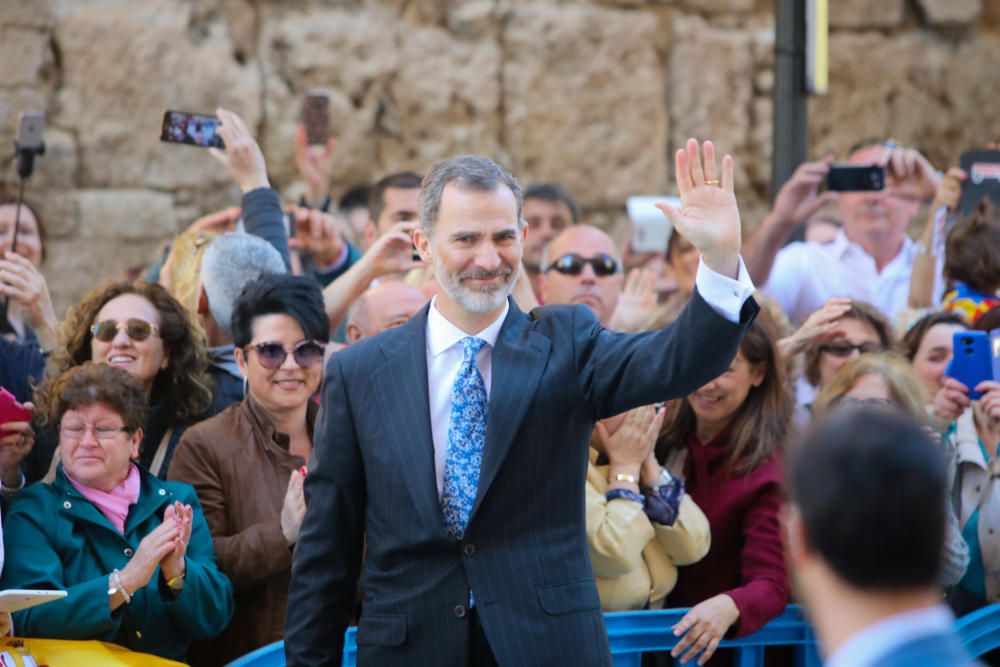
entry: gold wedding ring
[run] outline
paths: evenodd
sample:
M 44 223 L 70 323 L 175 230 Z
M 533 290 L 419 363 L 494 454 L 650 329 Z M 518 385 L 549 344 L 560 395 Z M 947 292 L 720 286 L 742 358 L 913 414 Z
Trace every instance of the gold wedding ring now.
M 706 180 L 705 183 L 707 185 L 711 185 L 718 186 L 721 182 L 717 179 L 713 179 L 709 180 Z

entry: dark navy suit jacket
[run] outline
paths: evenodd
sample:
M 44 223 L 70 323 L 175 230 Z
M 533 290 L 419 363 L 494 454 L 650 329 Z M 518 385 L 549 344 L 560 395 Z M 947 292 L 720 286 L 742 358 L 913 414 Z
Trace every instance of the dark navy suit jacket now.
M 293 575 L 287 608 L 285 650 L 289 666 L 340 665 L 344 634 L 353 610 L 364 544 L 363 603 L 357 634 L 359 665 L 453 666 L 467 664 L 469 637 L 467 611 L 471 589 L 481 624 L 500 665 L 610 665 L 609 647 L 587 549 L 584 495 L 589 441 L 595 420 L 691 392 L 725 371 L 758 307 L 751 298 L 744 306 L 740 325 L 719 316 L 696 292 L 676 322 L 663 330 L 637 334 L 613 334 L 601 328 L 588 307 L 546 306 L 525 314 L 512 302 L 492 353 L 492 382 L 478 494 L 463 540 L 452 539 L 446 531 L 437 491 L 429 409 L 426 346 L 427 307 L 404 325 L 335 354 L 329 362 L 314 440 L 314 455 L 304 487 L 308 508 L 294 556 Z

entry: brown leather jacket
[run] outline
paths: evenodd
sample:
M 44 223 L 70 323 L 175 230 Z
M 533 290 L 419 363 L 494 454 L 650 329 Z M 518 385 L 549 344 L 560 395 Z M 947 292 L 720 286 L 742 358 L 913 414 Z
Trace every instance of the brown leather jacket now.
M 191 665 L 222 665 L 259 647 L 283 638 L 285 609 L 291 573 L 291 551 L 281 531 L 280 515 L 291 472 L 305 464 L 304 458 L 289 453 L 287 434 L 278 433 L 262 408 L 249 395 L 244 401 L 187 430 L 175 451 L 168 474 L 169 479 L 191 484 L 195 489 L 212 535 L 219 568 L 233 583 L 235 612 L 228 628 L 215 640 L 195 644 L 190 652 Z M 316 405 L 310 400 L 307 420 L 310 434 L 315 421 Z

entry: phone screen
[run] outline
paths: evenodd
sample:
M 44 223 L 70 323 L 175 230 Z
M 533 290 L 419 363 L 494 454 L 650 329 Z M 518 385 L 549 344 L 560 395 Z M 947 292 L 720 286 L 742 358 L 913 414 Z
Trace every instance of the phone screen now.
M 330 99 L 328 93 L 321 91 L 311 91 L 304 97 L 302 120 L 305 129 L 308 146 L 325 146 L 330 136 L 330 116 L 329 107 Z
M 208 115 L 168 110 L 164 113 L 160 139 L 165 142 L 183 144 L 204 147 L 224 148 L 224 143 L 216 131 L 221 123 L 217 117 Z

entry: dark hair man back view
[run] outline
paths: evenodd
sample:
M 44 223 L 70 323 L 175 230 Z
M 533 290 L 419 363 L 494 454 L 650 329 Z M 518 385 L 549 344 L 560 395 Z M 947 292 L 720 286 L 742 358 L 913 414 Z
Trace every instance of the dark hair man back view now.
M 939 667 L 971 664 L 953 629 L 954 618 L 942 600 L 942 592 L 936 583 L 944 541 L 948 476 L 943 455 L 919 425 L 901 414 L 871 408 L 836 414 L 808 435 L 793 460 L 790 478 L 791 504 L 788 525 L 788 542 L 790 561 L 798 588 L 821 643 L 826 667 L 902 667 L 906 666 Z

